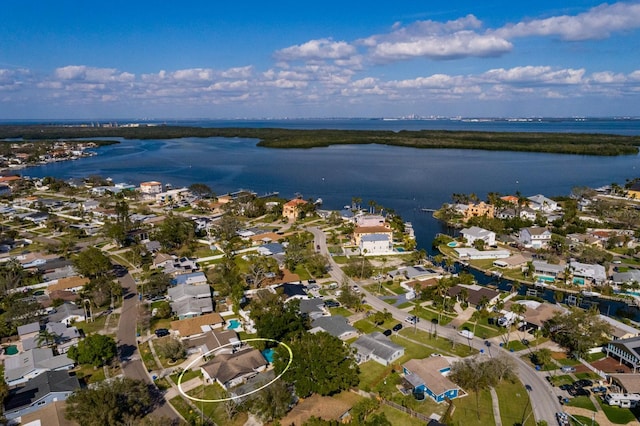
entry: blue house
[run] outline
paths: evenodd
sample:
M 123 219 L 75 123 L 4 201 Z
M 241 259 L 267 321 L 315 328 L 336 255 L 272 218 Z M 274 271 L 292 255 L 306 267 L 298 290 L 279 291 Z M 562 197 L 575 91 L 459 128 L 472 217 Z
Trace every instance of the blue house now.
M 414 394 L 418 400 L 425 396 L 429 396 L 437 403 L 443 402 L 447 399 L 453 399 L 458 397 L 461 391 L 459 387 L 452 382 L 446 377 L 450 371 L 450 365 L 446 358 L 438 356 L 422 359 L 412 359 L 403 365 L 403 370 L 406 381 L 412 386 Z

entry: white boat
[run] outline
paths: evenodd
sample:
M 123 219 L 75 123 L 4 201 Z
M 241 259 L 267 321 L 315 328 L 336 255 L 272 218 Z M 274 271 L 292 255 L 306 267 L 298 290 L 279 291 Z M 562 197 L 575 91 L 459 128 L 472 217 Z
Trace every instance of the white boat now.
M 584 296 L 597 297 L 601 295 L 601 293 L 590 291 L 584 290 L 580 293 Z

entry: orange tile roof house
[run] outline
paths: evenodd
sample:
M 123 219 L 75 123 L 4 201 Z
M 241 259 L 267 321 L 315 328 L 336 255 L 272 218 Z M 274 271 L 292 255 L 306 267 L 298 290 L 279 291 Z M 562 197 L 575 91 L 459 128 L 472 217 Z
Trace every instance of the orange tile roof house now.
M 171 327 L 172 331 L 182 338 L 198 336 L 203 334 L 211 329 L 220 328 L 224 325 L 225 321 L 217 312 L 181 320 L 171 321 Z
M 478 204 L 469 204 L 467 208 L 464 213 L 464 222 L 474 217 L 485 216 L 489 218 L 493 218 L 495 213 L 495 209 L 493 205 L 484 203 L 483 201 Z
M 90 280 L 86 278 L 78 276 L 73 276 L 71 277 L 61 278 L 55 283 L 47 287 L 46 294 L 50 294 L 54 291 L 70 291 L 75 293 L 83 288 Z
M 283 205 L 283 211 L 282 215 L 286 218 L 291 221 L 295 221 L 298 217 L 301 210 L 301 206 L 307 204 L 307 201 L 300 199 L 293 199 Z

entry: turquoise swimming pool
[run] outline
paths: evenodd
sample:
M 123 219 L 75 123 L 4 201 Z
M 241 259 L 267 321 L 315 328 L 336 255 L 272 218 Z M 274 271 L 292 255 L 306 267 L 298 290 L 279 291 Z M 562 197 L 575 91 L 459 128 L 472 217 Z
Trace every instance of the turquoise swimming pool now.
M 262 351 L 261 352 L 264 357 L 269 363 L 273 363 L 274 349 L 270 348 Z
M 538 281 L 548 282 L 552 283 L 555 282 L 555 278 L 553 277 L 541 275 L 538 275 L 537 278 Z
M 227 328 L 230 329 L 234 330 L 240 327 L 241 325 L 240 321 L 239 321 L 236 319 L 230 319 Z
M 447 246 L 452 247 L 452 248 L 457 246 L 459 244 L 455 241 L 450 241 L 452 242 L 447 243 Z

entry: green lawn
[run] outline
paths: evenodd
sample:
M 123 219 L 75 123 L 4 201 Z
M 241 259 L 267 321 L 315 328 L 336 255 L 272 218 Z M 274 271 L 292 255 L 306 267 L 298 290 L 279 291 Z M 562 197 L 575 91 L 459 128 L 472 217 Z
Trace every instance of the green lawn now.
M 139 351 L 141 355 L 142 360 L 147 370 L 154 370 L 158 368 L 158 367 L 149 347 L 149 342 L 144 343 L 139 345 Z
M 599 375 L 593 372 L 589 371 L 590 372 L 577 373 L 573 374 L 579 379 L 585 379 L 596 380 L 600 380 L 601 378 Z
M 475 330 L 474 335 L 479 338 L 486 339 L 498 336 L 505 332 L 504 328 L 481 324 L 480 320 L 476 326 L 473 321 L 468 321 L 461 326 L 460 329 L 466 329 L 471 331 Z
M 338 307 L 336 308 L 329 308 L 331 315 L 340 315 L 346 318 L 347 318 L 352 315 L 352 312 L 350 311 L 346 308 L 342 307 Z
M 387 367 L 382 365 L 375 361 L 368 361 L 360 365 L 360 373 L 359 375 L 360 379 L 359 388 L 368 391 L 370 391 L 374 389 L 391 373 L 392 367 Z
M 558 359 L 554 358 L 557 362 L 563 366 L 574 366 L 579 365 L 582 363 L 581 362 L 575 359 L 573 359 L 565 357 L 566 358 L 560 358 Z
M 405 413 L 401 411 L 387 405 L 382 404 L 376 413 L 383 413 L 387 419 L 395 426 L 424 426 L 424 422 L 416 418 L 412 417 Z
M 415 315 L 419 316 L 423 320 L 429 322 L 433 320 L 440 320 L 439 324 L 444 326 L 450 323 L 454 318 L 453 316 L 450 316 L 444 313 L 441 315 L 435 310 L 423 307 L 416 307 L 414 310 Z
M 499 400 L 500 414 L 503 425 L 511 425 L 522 422 L 526 418 L 524 426 L 535 426 L 535 420 L 532 414 L 531 402 L 529 400 L 529 396 L 526 390 L 520 381 L 516 380 L 515 382 L 505 381 L 495 388 Z
M 565 384 L 571 384 L 575 381 L 571 376 L 567 375 L 551 375 L 551 383 L 555 386 L 559 386 Z
M 386 321 L 380 325 L 376 325 L 368 319 L 363 319 L 354 323 L 353 326 L 359 331 L 364 334 L 368 334 L 376 331 L 381 332 L 392 327 L 397 321 L 393 320 L 393 319 Z
M 599 423 L 593 421 L 593 419 L 585 417 L 586 416 L 577 415 L 572 416 L 577 420 L 578 420 L 578 422 L 574 421 L 571 417 L 570 420 L 571 424 L 577 426 L 582 426 L 586 425 L 591 426 L 599 426 Z
M 476 394 L 472 392 L 467 396 L 453 400 L 455 408 L 450 425 L 457 426 L 483 426 L 495 424 L 493 414 L 491 395 L 488 391 L 482 391 L 479 396 L 479 404 L 477 404 L 476 398 Z
M 400 337 L 392 336 L 395 342 L 406 347 L 409 344 L 418 345 L 408 340 L 409 339 L 422 343 L 422 352 L 428 354 L 417 358 L 423 358 L 435 352 L 463 357 L 478 353 L 478 351 L 469 347 L 461 336 L 454 346 L 452 341 L 441 337 L 435 337 L 429 333 L 421 330 L 416 330 L 408 327 L 402 329 L 399 333 Z M 401 338 L 406 337 L 406 339 Z
M 204 414 L 214 420 L 216 424 L 221 424 L 232 426 L 239 426 L 244 425 L 248 417 L 246 413 L 236 413 L 230 420 L 227 416 L 224 409 L 224 403 L 206 403 L 194 402 L 194 405 L 203 410 Z M 187 393 L 194 397 L 209 400 L 224 398 L 228 395 L 218 384 L 204 386 L 201 386 Z
M 594 362 L 602 359 L 606 357 L 606 353 L 602 352 L 596 352 L 598 353 L 590 354 L 589 354 L 583 358 L 588 362 Z
M 78 329 L 82 329 L 86 335 L 92 334 L 102 330 L 105 324 L 107 316 L 105 315 L 96 317 L 94 312 L 94 320 L 90 322 L 82 321 L 84 322 L 77 322 L 73 325 Z M 117 322 L 111 324 L 114 326 L 117 326 Z
M 607 417 L 612 423 L 619 424 L 625 424 L 637 419 L 634 413 L 630 409 L 626 408 L 622 408 L 610 405 L 605 402 L 598 396 L 598 401 L 603 411 Z
M 570 400 L 566 405 L 571 406 L 582 408 L 592 411 L 597 411 L 596 408 L 591 400 L 588 396 L 578 396 L 571 399 Z

